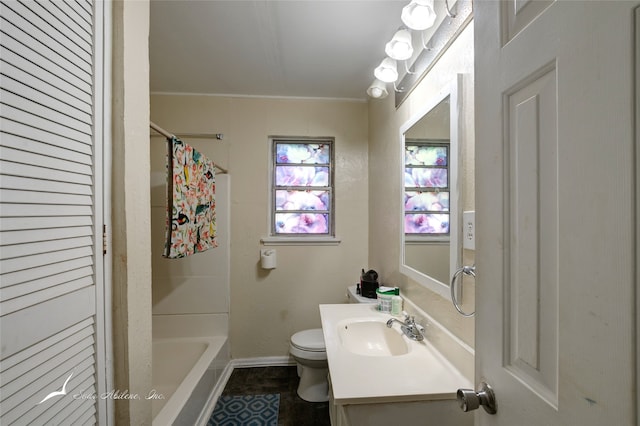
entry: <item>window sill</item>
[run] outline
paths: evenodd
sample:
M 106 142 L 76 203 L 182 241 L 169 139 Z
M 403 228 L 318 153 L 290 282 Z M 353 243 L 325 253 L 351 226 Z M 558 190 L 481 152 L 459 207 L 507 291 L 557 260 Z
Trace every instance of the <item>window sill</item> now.
M 284 245 L 295 246 L 328 246 L 339 245 L 342 240 L 338 237 L 329 237 L 325 236 L 311 237 L 288 237 L 270 236 L 261 238 L 262 244 L 266 246 Z
M 409 236 L 405 236 L 405 244 L 418 245 L 424 244 L 437 245 L 442 245 L 450 243 L 450 237 L 447 236 L 443 237 L 429 237 Z

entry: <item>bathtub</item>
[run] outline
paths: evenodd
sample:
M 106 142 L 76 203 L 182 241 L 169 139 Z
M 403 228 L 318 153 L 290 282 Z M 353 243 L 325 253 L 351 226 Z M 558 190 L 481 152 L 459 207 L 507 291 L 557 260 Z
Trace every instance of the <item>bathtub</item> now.
M 153 338 L 153 350 L 152 377 L 153 389 L 148 396 L 152 401 L 153 426 L 164 426 L 184 424 L 194 425 L 197 419 L 203 416 L 202 411 L 213 394 L 221 376 L 222 371 L 228 364 L 227 336 L 213 336 L 211 337 Z

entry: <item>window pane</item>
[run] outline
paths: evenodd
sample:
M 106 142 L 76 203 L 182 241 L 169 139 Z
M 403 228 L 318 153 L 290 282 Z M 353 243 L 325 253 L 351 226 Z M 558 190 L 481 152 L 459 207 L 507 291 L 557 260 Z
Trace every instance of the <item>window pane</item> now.
M 329 186 L 329 167 L 282 166 L 276 166 L 276 186 L 319 186 L 324 187 Z
M 443 235 L 449 233 L 449 214 L 434 214 L 412 213 L 407 213 L 405 216 L 405 233 L 412 234 L 438 234 Z
M 416 211 L 426 212 L 429 211 L 449 211 L 449 192 L 417 192 L 407 191 L 405 194 L 405 212 Z
M 272 235 L 333 235 L 334 230 L 333 181 L 333 138 L 314 139 L 301 139 L 273 139 L 271 188 L 273 202 L 271 214 L 272 224 Z
M 275 232 L 278 234 L 298 234 L 302 233 L 307 234 L 328 234 L 329 230 L 328 223 L 328 214 L 302 213 L 275 213 Z
M 282 190 L 276 190 L 276 210 L 306 210 L 329 211 L 329 191 L 314 191 L 294 190 L 290 191 Z
M 446 166 L 448 163 L 448 148 L 445 146 L 435 146 L 413 145 L 405 145 L 405 165 Z
M 276 143 L 276 164 L 329 164 L 330 160 L 330 144 L 299 143 Z
M 448 188 L 448 170 L 445 168 L 419 168 L 405 168 L 405 187 L 419 187 L 442 188 Z

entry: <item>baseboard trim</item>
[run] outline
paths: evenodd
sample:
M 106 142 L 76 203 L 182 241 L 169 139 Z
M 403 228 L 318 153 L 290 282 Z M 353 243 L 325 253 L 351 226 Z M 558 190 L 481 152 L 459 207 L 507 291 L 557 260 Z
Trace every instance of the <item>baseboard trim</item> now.
M 274 356 L 272 357 L 242 358 L 238 359 L 233 359 L 228 362 L 211 392 L 206 403 L 197 420 L 196 426 L 206 426 L 208 422 L 210 414 L 214 409 L 217 402 L 230 378 L 232 373 L 235 368 L 267 367 L 272 366 L 289 366 L 296 365 L 295 360 L 289 356 Z
M 230 362 L 234 368 L 264 367 L 273 366 L 287 366 L 296 365 L 295 361 L 292 357 L 288 356 L 274 356 L 270 357 L 244 358 L 234 359 Z

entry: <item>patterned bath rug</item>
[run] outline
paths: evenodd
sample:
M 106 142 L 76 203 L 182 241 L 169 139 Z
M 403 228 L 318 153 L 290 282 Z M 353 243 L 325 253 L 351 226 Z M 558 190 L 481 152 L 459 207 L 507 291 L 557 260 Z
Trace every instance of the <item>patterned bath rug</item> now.
M 220 397 L 217 402 L 214 410 L 206 426 L 277 426 L 279 409 L 280 394 L 267 394 L 265 395 L 225 395 Z

